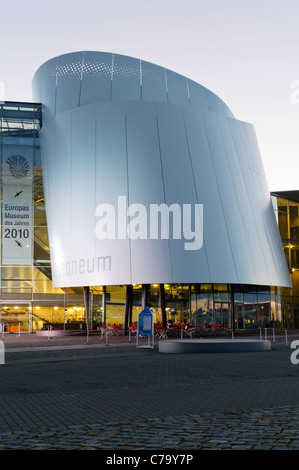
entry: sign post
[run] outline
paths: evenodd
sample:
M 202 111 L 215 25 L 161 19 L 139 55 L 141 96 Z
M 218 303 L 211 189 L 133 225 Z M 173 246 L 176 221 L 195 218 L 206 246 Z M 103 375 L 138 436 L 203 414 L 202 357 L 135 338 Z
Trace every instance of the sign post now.
M 150 348 L 154 349 L 154 334 L 153 315 L 151 311 L 148 307 L 146 307 L 139 313 L 138 317 L 137 328 L 137 342 L 136 340 L 137 347 Z M 139 336 L 147 336 L 148 338 L 148 343 L 147 345 L 139 346 Z M 150 341 L 150 336 L 152 339 L 151 344 Z

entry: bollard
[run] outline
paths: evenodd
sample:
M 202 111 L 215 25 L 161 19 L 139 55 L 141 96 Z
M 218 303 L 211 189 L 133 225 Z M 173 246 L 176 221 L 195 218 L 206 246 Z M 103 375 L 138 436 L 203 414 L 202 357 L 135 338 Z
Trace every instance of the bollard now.
M 20 321 L 19 324 L 19 331 L 18 336 L 20 336 Z
M 262 340 L 262 329 L 260 326 L 260 340 Z
M 287 329 L 285 329 L 285 334 L 286 346 L 288 349 L 288 340 L 287 333 Z
M 105 335 L 105 343 L 107 347 L 108 345 L 108 335 L 106 330 Z
M 232 329 L 232 340 L 234 340 L 234 333 Z
M 267 340 L 267 328 L 265 328 L 265 340 Z
M 273 328 L 273 341 L 275 344 L 275 328 Z
M 183 340 L 183 328 L 181 328 L 181 340 Z

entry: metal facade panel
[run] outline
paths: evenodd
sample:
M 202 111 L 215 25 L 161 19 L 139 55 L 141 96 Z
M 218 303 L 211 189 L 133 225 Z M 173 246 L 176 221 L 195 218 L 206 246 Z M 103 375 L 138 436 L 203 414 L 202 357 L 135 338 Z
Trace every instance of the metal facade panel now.
M 33 92 L 37 98 L 38 103 L 42 101 L 43 108 L 48 108 L 51 112 L 56 113 L 56 78 L 57 66 L 58 58 L 54 58 L 45 63 L 36 73 L 35 78 L 40 81 L 38 89 L 34 87 Z M 40 95 L 36 94 L 40 92 Z
M 171 236 L 169 241 L 170 247 L 173 276 L 173 282 L 200 282 L 196 279 L 203 279 L 209 277 L 208 269 L 204 250 L 200 244 L 200 249 L 194 250 L 187 249 L 197 239 L 193 239 L 188 240 L 184 233 L 184 229 L 187 228 L 183 222 L 184 212 L 184 205 L 190 205 L 191 213 L 195 218 L 195 204 L 201 204 L 197 197 L 190 157 L 183 118 L 180 109 L 176 106 L 167 106 L 160 109 L 158 115 L 158 124 L 161 153 L 162 169 L 165 192 L 165 202 L 169 207 L 172 205 L 179 205 L 182 219 L 181 228 L 181 238 L 176 239 Z M 199 238 L 202 228 L 202 219 L 197 234 Z M 205 224 L 202 229 L 205 230 Z
M 192 80 L 188 80 L 188 87 L 190 99 L 190 103 L 191 107 L 196 107 L 202 110 L 202 111 L 208 109 L 208 105 L 207 94 L 206 89 Z
M 224 120 L 218 118 L 219 123 L 226 148 L 231 148 L 230 169 L 234 181 L 234 185 L 243 225 L 252 262 L 256 278 L 256 282 L 260 284 L 268 284 L 270 280 L 269 273 L 267 269 L 264 257 L 263 249 L 259 235 L 259 231 L 256 222 L 252 205 L 252 190 L 250 172 L 248 165 L 247 158 L 242 143 L 238 127 L 233 124 L 238 121 L 230 119 Z
M 142 72 L 142 100 L 156 102 L 154 101 L 163 102 L 167 103 L 167 92 L 165 70 L 161 67 L 144 61 L 143 60 L 141 64 Z
M 215 94 L 208 90 L 206 91 L 207 103 L 208 110 L 214 112 L 212 113 L 222 114 L 226 113 L 226 110 L 223 103 Z
M 117 217 L 122 215 L 126 208 L 118 210 L 118 196 L 124 196 L 128 202 L 128 175 L 126 143 L 126 119 L 123 105 L 110 103 L 112 104 L 97 105 L 96 123 L 96 208 L 101 204 L 109 204 L 115 209 L 116 231 L 115 239 L 105 239 L 101 240 L 96 237 L 96 252 L 98 257 L 111 257 L 111 270 L 102 270 L 97 273 L 94 285 L 123 284 L 130 284 L 132 279 L 131 272 L 130 247 L 130 241 L 127 237 L 123 238 L 118 237 L 118 229 L 119 225 Z M 98 223 L 101 218 L 97 216 L 96 219 Z
M 71 115 L 71 127 L 72 131 L 71 148 L 71 167 L 69 177 L 71 180 L 71 198 L 72 230 L 70 243 L 71 249 L 71 253 L 76 255 L 67 260 L 71 262 L 75 259 L 84 260 L 79 267 L 79 262 L 76 270 L 72 269 L 71 274 L 71 281 L 73 285 L 78 285 L 82 278 L 81 273 L 82 271 L 87 277 L 94 274 L 95 240 L 94 231 L 90 229 L 95 226 L 95 213 L 94 209 L 96 184 L 95 173 L 96 162 L 95 161 L 96 140 L 95 131 L 95 106 L 87 106 L 73 109 Z
M 83 56 L 83 68 L 80 95 L 80 106 L 101 102 L 105 102 L 110 101 L 111 95 L 111 86 L 113 66 L 113 55 L 110 53 L 100 53 L 96 54 L 86 51 Z
M 221 196 L 212 159 L 204 121 L 204 114 L 198 109 L 193 109 L 189 111 L 184 109 L 184 117 L 190 152 L 198 197 L 198 201 L 204 205 L 204 247 L 206 254 L 208 265 L 210 282 L 220 283 L 229 282 L 235 283 L 238 282 L 233 256 L 225 219 Z M 204 282 L 205 277 L 201 276 L 201 282 Z
M 159 282 L 166 279 L 172 280 L 169 240 L 161 240 L 151 239 L 150 229 L 151 219 L 151 206 L 165 202 L 163 175 L 161 169 L 161 161 L 156 113 L 158 108 L 150 104 L 132 103 L 126 112 L 127 134 L 128 164 L 129 205 L 142 204 L 141 210 L 146 209 L 147 225 L 145 230 L 144 223 L 134 231 L 140 232 L 140 238 L 130 240 L 131 251 L 132 283 L 138 283 L 141 278 L 144 283 Z M 141 216 L 137 213 L 141 222 Z M 157 261 L 163 259 L 163 263 Z
M 57 63 L 56 77 L 57 77 L 56 106 L 56 113 L 58 114 L 64 111 L 78 106 L 79 102 L 81 80 L 83 65 L 83 52 L 64 55 L 59 57 Z
M 206 88 L 193 81 L 188 79 L 187 81 L 190 99 L 190 106 L 195 107 L 199 107 L 202 111 L 207 110 L 221 114 L 223 114 L 229 117 L 234 117 L 231 111 L 225 103 L 216 95 Z
M 168 99 L 169 103 L 189 106 L 189 98 L 187 81 L 186 77 L 184 77 L 171 71 L 167 70 L 166 75 L 168 95 Z
M 48 175 L 49 197 L 46 197 L 46 201 L 50 200 L 52 202 L 49 208 L 47 203 L 47 218 L 49 213 L 51 224 L 50 222 L 49 230 L 52 240 L 51 254 L 52 266 L 53 266 L 52 273 L 53 286 L 57 285 L 57 266 L 61 267 L 62 263 L 64 263 L 72 257 L 72 183 L 71 179 L 72 157 L 71 151 L 72 147 L 71 142 L 71 111 L 67 111 L 58 115 L 55 120 L 55 150 L 51 157 L 51 161 L 48 168 Z M 62 283 L 66 286 L 72 286 L 72 280 L 60 275 L 58 285 Z
M 244 283 L 243 279 L 247 279 L 250 284 L 256 281 L 246 238 L 244 227 L 242 221 L 241 214 L 242 208 L 239 207 L 235 189 L 235 182 L 230 171 L 229 162 L 233 149 L 228 149 L 227 153 L 225 152 L 222 137 L 220 132 L 216 114 L 207 112 L 205 115 L 205 125 L 218 187 L 223 209 L 224 216 L 231 247 L 234 264 L 236 269 L 237 277 L 240 283 Z
M 257 167 L 253 170 L 250 166 L 251 161 L 255 162 L 259 155 L 259 152 L 254 145 L 253 132 L 252 126 L 243 122 L 231 121 L 230 125 L 238 129 L 246 159 L 247 167 L 244 165 L 248 177 L 246 180 L 247 192 L 250 196 L 251 209 L 257 230 L 257 235 L 263 254 L 263 258 L 270 281 L 269 285 L 283 285 L 291 287 L 289 275 L 282 248 L 282 245 L 276 223 L 272 205 L 270 195 L 265 177 L 260 173 L 263 173 L 262 161 L 259 167 L 260 171 L 256 171 Z M 257 155 L 253 155 L 255 149 L 258 153 Z
M 52 264 L 55 287 L 99 285 L 166 283 L 223 283 L 291 286 L 289 275 L 273 210 L 256 139 L 252 126 L 235 120 L 226 105 L 215 95 L 201 86 L 167 70 L 168 102 L 165 97 L 164 69 L 127 57 L 99 53 L 85 52 L 53 59 L 40 68 L 34 78 L 35 100 L 43 103 L 43 128 L 40 135 Z M 170 223 L 168 237 L 151 238 L 148 231 L 145 238 L 139 210 L 148 210 L 156 204 L 165 204 L 168 211 L 174 203 L 183 217 L 186 206 L 192 211 L 198 205 L 203 205 L 203 215 L 198 211 L 203 243 L 197 250 L 186 250 L 186 242 L 195 241 L 186 237 L 186 225 L 181 225 L 179 234 L 172 231 L 179 226 Z M 68 76 L 64 85 L 57 64 L 64 64 L 67 70 L 75 62 L 82 65 L 78 101 L 78 80 Z M 189 236 L 194 228 L 196 212 L 189 228 Z M 107 216 L 110 210 L 114 217 L 113 224 Z M 62 93 L 63 88 L 68 82 L 70 89 Z M 163 220 L 167 220 L 169 214 L 165 211 Z M 109 88 L 110 72 L 113 78 Z M 140 236 L 132 238 L 134 231 Z M 71 110 L 62 112 L 69 105 Z M 77 78 L 79 68 L 74 73 Z
M 141 100 L 141 69 L 140 60 L 115 54 L 113 58 L 113 75 L 112 84 L 111 101 L 122 101 Z
M 253 126 L 247 123 L 243 123 L 244 133 L 243 131 L 244 139 L 246 135 L 246 144 L 247 156 L 248 164 L 249 168 L 258 173 L 264 178 L 265 182 L 263 186 L 265 193 L 265 198 L 268 194 L 268 190 L 265 171 L 264 170 L 262 159 L 260 153 L 259 147 L 257 143 L 256 134 Z

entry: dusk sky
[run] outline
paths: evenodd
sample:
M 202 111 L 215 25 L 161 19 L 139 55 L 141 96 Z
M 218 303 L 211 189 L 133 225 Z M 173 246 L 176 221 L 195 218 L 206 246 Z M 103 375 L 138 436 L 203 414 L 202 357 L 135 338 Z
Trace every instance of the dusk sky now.
M 0 0 L 1 11 L 0 72 L 0 97 L 10 101 L 32 101 L 31 84 L 34 73 L 41 64 L 51 58 L 60 54 L 82 50 L 113 52 L 139 58 L 165 67 L 182 74 L 208 88 L 215 93 L 229 106 L 236 118 L 254 124 L 268 180 L 269 190 L 299 190 L 299 0 L 180 0 L 104 0 L 60 0 L 42 1 L 32 0 L 8 2 Z

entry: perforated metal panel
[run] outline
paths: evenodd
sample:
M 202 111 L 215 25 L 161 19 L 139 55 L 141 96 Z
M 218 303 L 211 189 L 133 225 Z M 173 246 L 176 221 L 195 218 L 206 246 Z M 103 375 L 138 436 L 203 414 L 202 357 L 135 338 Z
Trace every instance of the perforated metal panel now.
M 166 74 L 165 69 L 150 63 L 142 61 L 141 65 L 142 69 L 142 100 L 146 101 L 159 102 L 167 102 L 167 97 Z
M 79 102 L 81 78 L 82 78 L 83 58 L 81 53 L 72 55 L 72 59 L 71 61 L 69 55 L 59 57 L 57 62 L 56 77 L 57 86 L 56 107 L 56 112 L 57 114 L 71 108 L 78 106 Z
M 80 96 L 80 106 L 97 102 L 105 102 L 110 101 L 111 95 L 111 88 L 113 69 L 113 55 L 108 53 L 103 53 L 99 54 L 95 57 L 94 53 L 90 52 L 85 52 L 83 55 L 83 63 L 82 78 Z
M 171 71 L 167 71 L 166 74 L 167 83 L 168 97 L 169 103 L 178 104 L 182 105 L 189 106 L 189 94 L 187 82 L 186 78 Z
M 33 91 L 38 101 L 42 95 L 44 104 L 50 107 L 56 114 L 76 106 L 82 106 L 87 104 L 111 101 L 149 101 L 166 102 L 188 106 L 199 106 L 203 109 L 207 109 L 232 116 L 231 111 L 218 97 L 205 88 L 181 75 L 151 63 L 134 58 L 111 53 L 86 51 L 61 55 L 45 63 L 36 73 L 33 80 Z
M 112 87 L 111 100 L 114 101 L 124 100 L 128 101 L 135 100 L 141 100 L 141 63 L 135 59 L 123 57 L 124 56 L 115 55 L 113 58 L 113 68 Z

